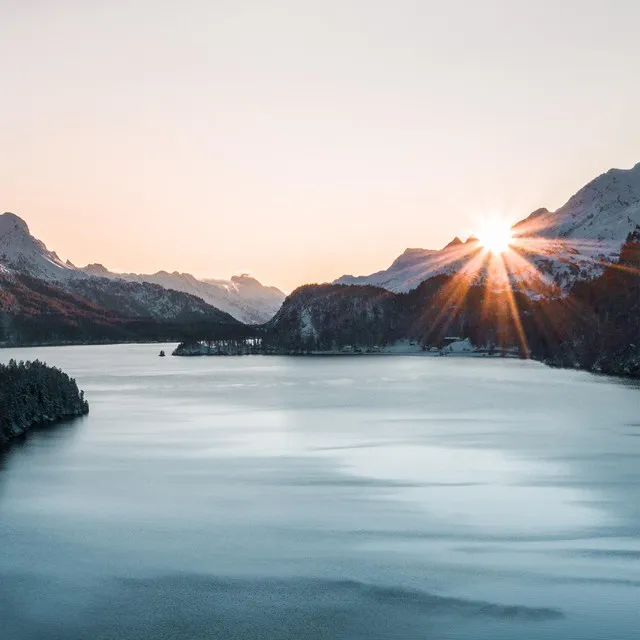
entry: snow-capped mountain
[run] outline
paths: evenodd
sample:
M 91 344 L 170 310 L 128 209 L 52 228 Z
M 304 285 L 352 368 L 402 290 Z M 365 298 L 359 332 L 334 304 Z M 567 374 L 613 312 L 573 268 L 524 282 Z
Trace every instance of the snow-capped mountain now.
M 262 324 L 275 315 L 285 298 L 285 294 L 277 288 L 263 285 L 257 280 L 246 274 L 233 276 L 230 280 L 218 279 L 199 279 L 188 273 L 160 271 L 152 274 L 118 273 L 111 272 L 99 264 L 92 264 L 82 269 L 85 273 L 96 276 L 138 282 L 149 282 L 171 290 L 180 291 L 199 297 L 208 303 L 230 314 L 237 319 L 248 324 Z
M 581 189 L 564 205 L 554 212 L 541 208 L 513 226 L 515 245 L 520 253 L 539 270 L 540 278 L 565 288 L 576 280 L 593 278 L 602 272 L 606 263 L 617 258 L 621 247 L 630 233 L 640 227 L 640 162 L 631 169 L 612 169 L 596 178 Z M 367 276 L 343 276 L 334 282 L 338 284 L 368 284 L 382 287 L 395 292 L 405 292 L 414 289 L 423 281 L 436 275 L 457 273 L 475 254 L 468 245 L 456 238 L 441 250 L 408 249 L 386 269 Z
M 610 255 L 617 254 L 626 237 L 640 225 L 640 162 L 630 169 L 612 169 L 596 178 L 581 189 L 564 205 L 553 213 L 541 208 L 513 227 L 519 233 L 536 233 L 545 237 L 574 241 L 582 252 L 593 250 Z
M 43 243 L 32 236 L 26 223 L 19 217 L 12 213 L 5 213 L 0 216 L 0 264 L 7 268 L 31 275 L 31 276 L 49 281 L 65 281 L 74 275 L 75 267 L 62 261 L 55 252 L 49 251 Z
M 120 274 L 111 272 L 101 265 L 93 264 L 81 269 L 68 262 L 63 262 L 55 252 L 48 250 L 44 243 L 32 236 L 25 221 L 13 213 L 5 213 L 0 216 L 0 270 L 21 273 L 77 293 L 98 304 L 108 306 L 119 305 L 119 309 L 137 315 L 150 315 L 156 317 L 172 317 L 185 311 L 197 312 L 202 302 L 230 314 L 242 322 L 259 324 L 265 322 L 275 314 L 286 295 L 274 287 L 266 287 L 248 275 L 235 276 L 230 280 L 199 280 L 190 274 L 163 271 L 153 274 Z M 178 294 L 188 294 L 188 298 L 181 298 Z
M 426 279 L 441 274 L 452 274 L 460 270 L 468 262 L 470 254 L 477 249 L 477 239 L 471 238 L 465 242 L 456 237 L 453 241 L 440 250 L 428 250 L 416 248 L 409 248 L 394 261 L 389 268 L 367 276 L 343 276 L 334 282 L 334 284 L 359 285 L 371 285 L 381 287 L 397 293 L 413 290 Z
M 476 280 L 467 283 L 446 275 L 427 279 L 411 291 L 399 294 L 373 286 L 325 284 L 303 286 L 292 292 L 276 315 L 266 326 L 264 341 L 268 353 L 318 353 L 425 352 L 440 351 L 444 356 L 461 348 L 466 352 L 474 345 L 485 355 L 510 353 L 532 358 L 556 365 L 625 376 L 640 376 L 640 276 L 640 229 L 630 234 L 621 248 L 617 262 L 605 266 L 602 275 L 578 283 L 562 296 L 531 296 L 528 291 L 517 289 L 507 295 L 492 288 L 490 280 Z M 451 342 L 449 336 L 460 336 L 465 340 Z

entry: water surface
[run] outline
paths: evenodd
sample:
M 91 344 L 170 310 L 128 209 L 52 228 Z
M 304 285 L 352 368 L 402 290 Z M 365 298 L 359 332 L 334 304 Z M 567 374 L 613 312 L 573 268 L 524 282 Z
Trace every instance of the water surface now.
M 640 628 L 640 388 L 634 383 L 520 361 L 381 356 L 315 357 L 157 358 L 161 345 L 116 346 L 0 350 L 0 360 L 41 358 L 75 376 L 92 404 L 89 417 L 35 434 L 12 448 L 0 465 L 0 616 L 3 640 L 153 640 L 269 638 L 342 639 L 632 639 Z

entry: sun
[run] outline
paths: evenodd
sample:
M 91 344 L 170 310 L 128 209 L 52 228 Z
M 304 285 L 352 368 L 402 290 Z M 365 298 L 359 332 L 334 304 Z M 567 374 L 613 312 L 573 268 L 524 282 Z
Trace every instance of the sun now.
M 486 250 L 494 254 L 502 254 L 509 250 L 513 240 L 513 234 L 509 223 L 500 220 L 492 219 L 484 222 L 477 231 L 476 235 L 482 247 Z

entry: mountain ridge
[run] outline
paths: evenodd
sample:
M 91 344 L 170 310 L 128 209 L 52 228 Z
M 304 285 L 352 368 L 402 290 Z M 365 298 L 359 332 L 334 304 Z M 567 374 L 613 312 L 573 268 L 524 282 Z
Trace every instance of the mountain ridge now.
M 588 182 L 555 211 L 539 208 L 512 226 L 515 240 L 522 239 L 525 249 L 521 252 L 540 272 L 541 280 L 552 278 L 557 286 L 566 290 L 577 280 L 594 278 L 602 273 L 607 262 L 616 260 L 628 234 L 640 228 L 640 162 L 629 169 L 611 169 Z M 464 243 L 457 237 L 440 250 L 420 249 L 416 248 L 408 249 L 395 259 L 388 268 L 363 276 L 344 275 L 332 282 L 336 284 L 379 286 L 394 292 L 408 292 L 428 278 L 443 274 L 449 275 L 459 272 L 462 263 L 469 260 L 462 248 L 473 238 Z M 526 239 L 536 249 L 526 251 Z
M 55 252 L 48 249 L 43 242 L 32 235 L 26 222 L 14 213 L 7 212 L 0 215 L 0 269 L 4 271 L 15 271 L 42 279 L 68 290 L 82 290 L 86 296 L 90 289 L 100 290 L 120 288 L 134 294 L 130 287 L 118 283 L 135 282 L 145 285 L 154 285 L 168 291 L 176 291 L 202 299 L 207 304 L 231 315 L 242 322 L 260 325 L 275 315 L 286 295 L 275 287 L 267 287 L 247 274 L 232 276 L 231 280 L 210 279 L 200 280 L 187 273 L 159 271 L 154 274 L 116 273 L 110 271 L 101 263 L 93 263 L 83 268 L 77 267 L 68 260 L 64 263 Z M 158 302 L 161 296 L 148 286 L 138 289 L 140 297 L 152 297 Z M 161 313 L 153 308 L 149 308 L 150 315 Z M 112 284 L 108 285 L 100 280 L 111 280 Z
M 398 293 L 370 285 L 319 284 L 301 286 L 289 295 L 279 312 L 266 326 L 265 344 L 268 353 L 372 353 L 391 352 L 403 342 L 412 347 L 413 351 L 442 352 L 450 340 L 465 340 L 482 355 L 507 354 L 538 360 L 551 365 L 632 377 L 640 377 L 640 229 L 628 235 L 620 251 L 619 260 L 603 267 L 603 273 L 591 280 L 576 280 L 566 296 L 533 298 L 520 291 L 494 291 L 487 281 L 473 282 L 462 288 L 456 276 L 440 274 L 425 280 L 412 290 Z
M 278 288 L 264 285 L 248 274 L 233 275 L 229 280 L 210 278 L 198 278 L 186 272 L 160 270 L 154 273 L 146 274 L 111 272 L 104 265 L 93 263 L 81 269 L 88 274 L 113 279 L 118 279 L 135 282 L 146 282 L 158 285 L 171 290 L 181 291 L 201 298 L 206 302 L 230 314 L 239 320 L 248 324 L 261 324 L 273 317 L 286 297 Z

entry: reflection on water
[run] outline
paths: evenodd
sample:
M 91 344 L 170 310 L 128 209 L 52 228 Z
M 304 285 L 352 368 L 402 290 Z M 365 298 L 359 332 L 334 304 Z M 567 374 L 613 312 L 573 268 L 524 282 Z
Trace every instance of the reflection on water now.
M 567 470 L 559 463 L 520 458 L 497 450 L 412 445 L 408 444 L 376 448 L 357 449 L 345 455 L 345 469 L 359 477 L 368 477 L 398 483 L 391 497 L 395 500 L 407 500 L 440 519 L 463 526 L 484 529 L 490 528 L 499 522 L 503 533 L 518 535 L 560 530 L 567 532 L 606 522 L 606 514 L 589 504 L 590 493 L 576 488 L 555 486 L 551 492 L 548 485 L 567 476 Z
M 272 357 L 157 359 L 158 345 L 0 351 L 0 360 L 40 358 L 75 375 L 91 403 L 91 414 L 85 419 L 41 432 L 16 445 L 0 464 L 0 613 L 7 640 L 60 639 L 305 638 L 624 639 L 637 637 L 640 577 L 640 390 L 636 384 L 514 360 L 457 360 L 405 357 L 283 358 Z

